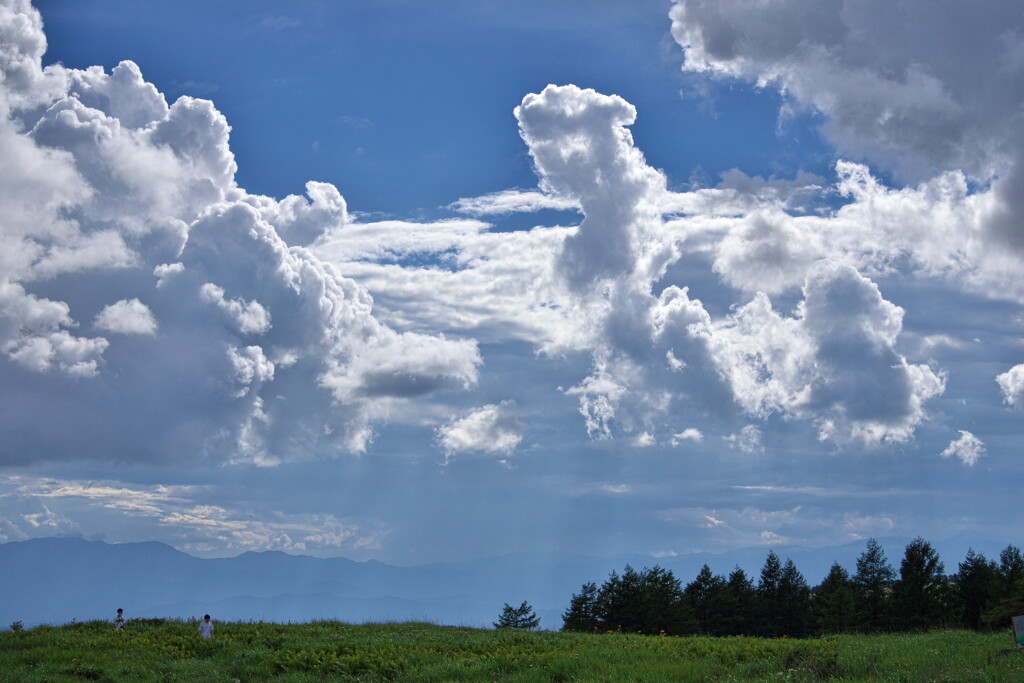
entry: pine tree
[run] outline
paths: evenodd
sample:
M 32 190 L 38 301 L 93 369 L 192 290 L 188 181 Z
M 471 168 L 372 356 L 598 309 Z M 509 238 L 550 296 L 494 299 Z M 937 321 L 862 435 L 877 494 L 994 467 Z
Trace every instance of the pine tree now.
M 713 575 L 709 566 L 705 563 L 694 581 L 687 585 L 684 592 L 692 605 L 700 633 L 718 636 L 731 634 L 734 628 L 735 616 L 735 606 L 728 593 L 728 585 L 724 577 Z
M 613 570 L 600 589 L 597 598 L 596 612 L 603 630 L 631 632 L 635 630 L 640 617 L 639 590 L 640 576 L 628 563 L 621 576 Z
M 563 615 L 563 631 L 591 632 L 600 628 L 600 621 L 597 615 L 597 587 L 595 583 L 589 582 L 582 585 L 580 593 L 572 595 L 569 609 Z
M 997 593 L 999 574 L 998 566 L 985 558 L 984 554 L 975 554 L 973 549 L 969 549 L 964 562 L 959 564 L 959 572 L 955 580 L 956 594 L 961 612 L 961 623 L 965 628 L 980 630 L 982 623 L 982 615 L 990 609 L 997 601 Z
M 657 635 L 663 633 L 669 635 L 685 635 L 697 632 L 697 625 L 692 608 L 684 593 L 680 582 L 671 572 L 657 566 L 644 571 L 640 573 L 640 603 L 642 607 L 641 615 L 633 630 L 650 635 Z
M 505 602 L 503 610 L 497 622 L 493 623 L 494 628 L 499 629 L 520 629 L 531 630 L 538 627 L 540 621 L 534 612 L 532 607 L 524 600 L 518 608 L 514 608 Z
M 944 572 L 944 566 L 937 553 L 930 544 L 919 537 L 907 545 L 900 569 L 900 577 L 894 586 L 893 601 L 895 608 L 895 624 L 898 629 L 919 631 L 950 626 L 953 621 L 952 591 Z
M 779 556 L 774 551 L 770 551 L 761 570 L 760 579 L 756 590 L 758 598 L 758 623 L 755 631 L 760 635 L 768 637 L 777 637 L 783 635 L 781 628 L 781 606 L 782 596 L 780 592 L 780 584 L 782 577 L 782 565 Z
M 1021 549 L 1013 545 L 1008 545 L 1000 554 L 1000 561 L 998 571 L 998 584 L 997 588 L 1000 598 L 1008 597 L 1014 594 L 1018 587 L 1024 579 L 1024 556 L 1022 556 Z
M 757 628 L 758 610 L 759 601 L 755 587 L 742 568 L 737 565 L 728 577 L 726 589 L 727 600 L 731 610 L 732 620 L 724 626 L 727 628 L 726 635 L 754 635 Z
M 573 596 L 570 607 L 563 616 L 563 630 L 610 631 L 651 634 L 686 635 L 698 631 L 692 608 L 678 580 L 672 572 L 657 566 L 652 569 L 646 568 L 639 572 L 627 565 L 621 575 L 613 571 L 599 589 L 592 583 L 584 584 L 580 593 Z
M 778 627 L 783 635 L 802 637 L 809 633 L 811 622 L 811 610 L 810 589 L 805 579 L 791 559 L 787 558 L 780 574 L 778 590 L 779 594 L 779 612 Z
M 819 632 L 828 634 L 852 632 L 856 621 L 856 611 L 853 582 L 846 570 L 837 563 L 833 563 L 829 573 L 820 585 L 815 589 L 813 597 L 813 612 L 816 626 Z
M 888 630 L 891 626 L 891 594 L 895 573 L 888 561 L 883 550 L 873 537 L 867 541 L 866 550 L 858 558 L 856 564 L 856 572 L 852 579 L 857 614 L 856 623 L 858 629 L 868 632 Z

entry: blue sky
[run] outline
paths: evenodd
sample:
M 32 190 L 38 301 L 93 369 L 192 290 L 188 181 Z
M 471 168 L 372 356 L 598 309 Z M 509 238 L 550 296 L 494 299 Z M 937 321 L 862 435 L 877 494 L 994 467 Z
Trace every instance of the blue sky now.
M 5 255 L 0 261 L 0 542 L 67 534 L 118 542 L 155 539 L 204 557 L 267 549 L 411 564 L 531 551 L 658 557 L 745 547 L 823 546 L 887 536 L 1023 541 L 1011 512 L 1022 476 L 1018 447 L 1024 423 L 1022 114 L 1024 19 L 1009 1 L 963 10 L 957 4 L 860 2 L 497 2 L 36 2 L 0 0 L 0 231 Z

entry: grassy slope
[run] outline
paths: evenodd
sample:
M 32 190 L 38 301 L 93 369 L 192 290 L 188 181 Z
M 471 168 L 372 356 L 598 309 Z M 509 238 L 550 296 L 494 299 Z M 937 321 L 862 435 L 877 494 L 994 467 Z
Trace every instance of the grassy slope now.
M 620 634 L 584 634 L 495 631 L 414 623 L 358 625 L 324 622 L 307 624 L 217 623 L 213 641 L 200 641 L 193 623 L 140 619 L 118 634 L 105 621 L 0 633 L 0 681 L 159 680 L 256 681 L 260 680 L 473 681 L 802 681 L 825 680 L 872 681 L 1024 681 L 1024 650 L 999 654 L 1012 644 L 1009 635 L 954 631 L 876 636 L 844 636 L 810 640 L 738 638 L 665 638 Z

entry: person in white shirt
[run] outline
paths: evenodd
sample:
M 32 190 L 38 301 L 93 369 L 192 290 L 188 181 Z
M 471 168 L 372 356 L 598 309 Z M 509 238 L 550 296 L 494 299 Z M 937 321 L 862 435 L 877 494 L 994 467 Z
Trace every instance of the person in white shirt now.
M 119 631 L 123 628 L 125 624 L 125 620 L 123 616 L 123 609 L 118 607 L 117 611 L 117 615 L 114 621 L 115 631 Z
M 204 617 L 204 621 L 200 622 L 197 630 L 203 639 L 208 639 L 212 638 L 214 627 L 211 621 L 211 616 L 207 613 Z

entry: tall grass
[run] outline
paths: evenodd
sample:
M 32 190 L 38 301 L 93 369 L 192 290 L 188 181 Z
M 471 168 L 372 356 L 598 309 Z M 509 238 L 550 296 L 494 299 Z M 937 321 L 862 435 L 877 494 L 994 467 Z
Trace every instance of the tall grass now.
M 670 638 L 620 634 L 591 634 L 484 630 L 417 623 L 351 625 L 338 622 L 316 622 L 304 624 L 217 623 L 214 640 L 200 640 L 195 624 L 172 620 L 134 620 L 120 633 L 103 621 L 0 632 L 0 681 L 193 681 L 318 681 L 322 680 L 447 682 L 452 681 L 906 681 L 1024 681 L 1024 652 L 1000 653 L 1013 645 L 1008 634 L 980 634 L 963 631 L 802 639 L 719 638 L 703 637 Z

